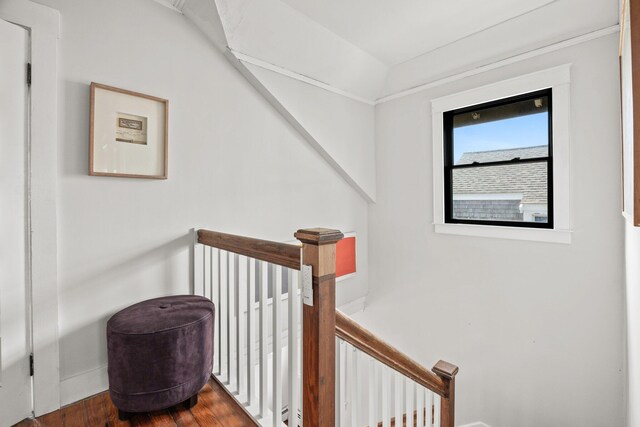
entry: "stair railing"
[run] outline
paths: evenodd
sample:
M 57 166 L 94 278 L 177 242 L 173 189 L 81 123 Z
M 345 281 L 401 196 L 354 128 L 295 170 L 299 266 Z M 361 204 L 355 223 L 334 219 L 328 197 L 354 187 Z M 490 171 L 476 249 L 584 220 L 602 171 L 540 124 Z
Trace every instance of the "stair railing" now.
M 424 367 L 338 311 L 336 315 L 336 335 L 338 343 L 337 364 L 337 376 L 339 380 L 337 395 L 338 409 L 337 426 L 383 426 L 454 427 L 455 377 L 459 368 L 441 360 L 430 371 Z
M 298 418 L 300 405 L 300 381 L 301 303 L 299 272 L 301 246 L 250 238 L 206 230 L 197 230 L 194 248 L 194 293 L 210 298 L 216 306 L 216 318 L 214 324 L 214 349 L 213 376 L 261 426 L 284 426 L 283 421 Z
M 440 360 L 430 372 L 335 309 L 335 274 L 336 244 L 344 235 L 336 230 L 317 228 L 300 230 L 294 234 L 303 246 L 262 240 L 205 230 L 197 230 L 193 255 L 194 293 L 208 297 L 216 304 L 213 376 L 262 427 L 288 426 L 321 427 L 338 426 L 345 427 L 415 425 L 420 426 L 453 427 L 456 367 Z M 390 375 L 395 375 L 394 385 L 390 384 Z M 391 416 L 392 403 L 395 416 Z

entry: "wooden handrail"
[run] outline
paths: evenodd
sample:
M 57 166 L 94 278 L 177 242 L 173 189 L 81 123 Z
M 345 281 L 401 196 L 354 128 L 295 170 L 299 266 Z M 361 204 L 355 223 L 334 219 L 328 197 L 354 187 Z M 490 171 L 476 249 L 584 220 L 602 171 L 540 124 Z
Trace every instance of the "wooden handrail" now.
M 228 251 L 292 269 L 300 270 L 301 251 L 301 247 L 297 245 L 283 243 L 252 238 L 213 231 L 201 229 L 197 231 L 198 239 L 198 243 Z
M 444 371 L 454 377 L 457 372 L 458 368 L 453 365 L 441 361 L 433 368 L 437 373 L 430 371 L 372 333 L 336 309 L 336 327 L 335 331 L 337 336 L 375 359 L 430 390 L 445 398 L 449 397 L 450 387 L 440 374 Z M 450 367 L 444 367 L 444 363 Z

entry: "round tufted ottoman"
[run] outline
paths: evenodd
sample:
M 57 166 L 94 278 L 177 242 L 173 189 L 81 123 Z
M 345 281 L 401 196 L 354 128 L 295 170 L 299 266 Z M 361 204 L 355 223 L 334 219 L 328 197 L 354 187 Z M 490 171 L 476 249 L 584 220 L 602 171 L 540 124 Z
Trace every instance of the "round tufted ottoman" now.
M 133 413 L 160 410 L 185 402 L 191 407 L 197 402 L 197 393 L 207 382 L 212 372 L 214 304 L 204 297 L 185 295 L 158 298 L 141 302 L 122 310 L 111 317 L 107 324 L 108 370 L 110 396 L 118 410 L 121 419 L 127 419 Z

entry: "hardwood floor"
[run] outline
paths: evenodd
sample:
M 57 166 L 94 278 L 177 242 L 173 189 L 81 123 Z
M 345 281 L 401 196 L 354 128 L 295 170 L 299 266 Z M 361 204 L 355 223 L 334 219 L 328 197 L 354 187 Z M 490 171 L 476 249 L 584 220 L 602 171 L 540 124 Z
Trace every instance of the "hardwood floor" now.
M 213 377 L 206 386 L 200 391 L 198 404 L 189 410 L 183 407 L 177 407 L 167 410 L 144 414 L 138 414 L 129 421 L 123 422 L 118 419 L 117 410 L 113 404 L 107 392 L 102 393 L 62 408 L 59 410 L 36 419 L 26 419 L 13 427 L 146 427 L 185 427 L 190 426 L 199 427 L 253 427 L 258 425 L 236 402 Z

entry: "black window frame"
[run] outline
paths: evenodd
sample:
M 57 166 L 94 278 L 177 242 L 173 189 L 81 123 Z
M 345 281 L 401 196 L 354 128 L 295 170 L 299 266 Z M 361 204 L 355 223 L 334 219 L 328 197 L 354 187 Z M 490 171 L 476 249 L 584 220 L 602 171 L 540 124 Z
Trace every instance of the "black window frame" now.
M 445 223 L 495 226 L 525 228 L 531 228 L 554 229 L 553 167 L 553 111 L 552 88 L 548 88 L 519 95 L 449 111 L 443 112 L 444 148 L 444 191 Z M 455 115 L 467 113 L 482 109 L 497 107 L 517 102 L 536 99 L 544 96 L 548 97 L 548 155 L 544 157 L 539 157 L 523 159 L 517 158 L 511 160 L 455 165 L 454 155 L 453 120 Z M 530 163 L 543 163 L 547 162 L 547 211 L 548 219 L 547 223 L 536 222 L 464 219 L 453 218 L 453 173 L 454 169 L 473 168 Z

